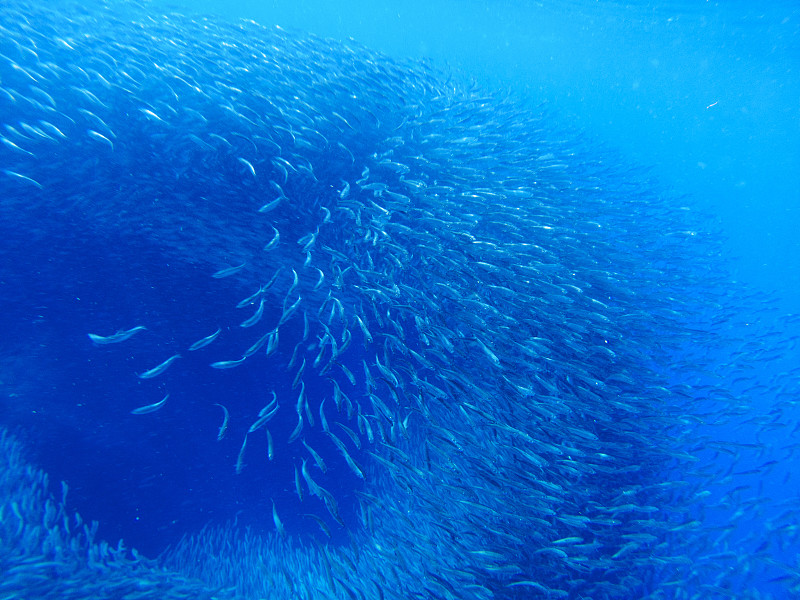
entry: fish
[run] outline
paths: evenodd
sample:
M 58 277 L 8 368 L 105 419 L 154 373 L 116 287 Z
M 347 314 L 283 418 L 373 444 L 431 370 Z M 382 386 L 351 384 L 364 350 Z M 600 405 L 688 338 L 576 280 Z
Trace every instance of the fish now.
M 293 304 L 285 308 L 284 309 L 277 326 L 280 326 L 287 322 L 298 308 L 303 298 L 299 296 L 293 303 Z
M 269 407 L 269 410 L 260 414 L 258 419 L 252 424 L 247 433 L 251 433 L 261 428 L 267 423 L 276 415 L 279 408 L 280 408 L 279 404 L 275 403 L 274 406 Z
M 224 413 L 223 417 L 223 421 L 219 429 L 217 437 L 217 441 L 221 441 L 225 436 L 227 432 L 228 428 L 229 418 L 229 412 L 227 408 L 220 404 L 216 403 L 213 405 L 221 407 Z
M 286 300 L 292 293 L 295 290 L 299 283 L 299 277 L 297 273 L 294 269 L 291 269 L 293 278 L 292 283 L 289 289 L 286 294 L 284 304 Z
M 265 304 L 265 300 L 263 296 L 262 296 L 258 307 L 256 311 L 252 316 L 241 323 L 240 324 L 241 327 L 246 328 L 251 327 L 256 324 L 260 321 L 263 315 Z
M 213 278 L 220 279 L 229 277 L 240 272 L 248 265 L 246 261 L 242 263 L 242 264 L 221 269 L 213 273 L 212 276 Z
M 327 473 L 327 466 L 321 456 L 307 444 L 304 438 L 302 441 L 303 446 L 308 450 L 317 465 L 323 473 Z
M 238 161 L 244 165 L 252 175 L 254 179 L 257 178 L 255 169 L 253 165 L 246 159 L 241 157 L 237 157 Z
M 235 466 L 235 471 L 237 475 L 241 474 L 243 470 L 245 465 L 244 460 L 244 455 L 247 443 L 248 438 L 248 434 L 245 434 L 243 441 L 238 454 Z
M 243 356 L 242 358 L 234 360 L 221 361 L 215 362 L 210 365 L 212 368 L 224 370 L 225 369 L 230 369 L 238 366 L 242 364 L 246 360 L 247 356 Z
M 272 211 L 276 209 L 284 198 L 281 196 L 265 204 L 260 208 L 258 210 L 259 213 L 267 213 Z
M 282 539 L 286 539 L 286 533 L 283 525 L 278 515 L 274 500 L 272 502 L 272 511 L 273 521 L 277 532 Z
M 175 354 L 164 361 L 155 367 L 138 374 L 136 375 L 142 379 L 148 379 L 153 378 L 161 374 L 175 361 L 180 358 L 181 358 L 181 354 Z
M 274 250 L 278 245 L 280 241 L 280 234 L 278 230 L 273 226 L 271 226 L 273 230 L 273 236 L 271 240 L 262 248 L 266 251 Z
M 348 452 L 343 442 L 331 432 L 327 430 L 327 433 L 338 449 L 339 450 L 348 466 L 359 479 L 365 479 L 364 469 L 354 461 Z
M 264 286 L 260 286 L 258 290 L 254 293 L 241 301 L 236 305 L 236 308 L 242 308 L 249 305 L 258 298 L 266 291 Z
M 279 330 L 280 329 L 276 328 L 268 333 L 267 345 L 266 352 L 266 356 L 270 356 L 276 352 L 278 348 L 279 338 Z
M 143 326 L 137 326 L 127 330 L 118 330 L 116 333 L 109 336 L 103 336 L 91 333 L 87 334 L 91 341 L 96 344 L 100 345 L 115 344 L 128 340 L 136 334 L 147 329 Z
M 151 413 L 159 410 L 165 405 L 168 398 L 169 398 L 169 394 L 166 394 L 161 400 L 153 404 L 147 405 L 133 409 L 130 413 L 135 415 L 146 414 Z
M 214 333 L 213 333 L 197 341 L 191 345 L 188 349 L 190 351 L 195 351 L 205 347 L 212 343 L 220 334 L 222 330 L 220 326 Z
M 7 147 L 19 153 L 30 156 L 35 158 L 35 154 L 29 151 L 22 148 L 10 140 L 0 135 L 0 141 Z M 23 176 L 13 172 L 5 171 L 7 175 L 11 176 L 15 176 L 22 179 L 28 179 Z
M 315 270 L 319 273 L 319 277 L 317 281 L 312 289 L 315 291 L 319 289 L 323 284 L 325 279 L 325 275 L 323 271 L 315 266 Z
M 296 465 L 294 465 L 294 478 L 295 492 L 301 503 L 304 499 L 304 495 L 302 486 L 300 480 L 300 476 L 298 471 Z

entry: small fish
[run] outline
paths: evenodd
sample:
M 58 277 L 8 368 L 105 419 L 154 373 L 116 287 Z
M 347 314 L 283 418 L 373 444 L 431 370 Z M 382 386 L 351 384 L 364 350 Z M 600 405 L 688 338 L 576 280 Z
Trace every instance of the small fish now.
M 160 401 L 156 403 L 140 407 L 132 410 L 131 413 L 136 415 L 145 414 L 157 411 L 163 407 L 169 397 L 169 394 L 166 394 L 164 398 Z
M 284 197 L 281 196 L 264 205 L 257 211 L 261 214 L 270 212 L 276 208 L 280 204 Z
M 221 332 L 221 328 L 218 328 L 218 330 L 210 335 L 203 338 L 194 343 L 189 347 L 188 351 L 194 351 L 202 348 L 210 344 L 218 337 Z
M 303 419 L 302 415 L 298 413 L 298 423 L 297 425 L 290 435 L 288 441 L 290 443 L 296 440 L 299 436 L 302 431 L 303 425 Z
M 263 286 L 260 286 L 258 290 L 250 296 L 244 299 L 237 304 L 235 308 L 242 308 L 252 303 L 256 299 L 265 291 Z
M 116 333 L 109 336 L 102 336 L 91 333 L 87 334 L 91 341 L 99 345 L 103 345 L 117 343 L 127 340 L 137 333 L 146 329 L 144 326 L 138 326 L 128 330 L 120 330 Z
M 31 178 L 13 171 L 5 169 L 3 171 L 6 175 L 10 177 L 29 184 L 34 186 L 41 190 L 44 189 L 44 186 L 35 180 Z
M 146 116 L 149 120 L 158 122 L 165 123 L 165 121 L 155 113 L 149 109 L 143 108 L 139 108 L 140 112 Z
M 244 352 L 243 357 L 248 357 L 252 355 L 257 351 L 270 339 L 274 332 L 268 332 L 262 336 L 255 342 Z
M 0 141 L 12 150 L 16 151 L 16 152 L 28 155 L 35 158 L 35 154 L 29 151 L 22 148 L 10 140 L 0 135 Z
M 474 341 L 480 346 L 484 353 L 490 360 L 495 366 L 500 366 L 500 360 L 484 342 L 479 338 L 475 336 Z
M 270 356 L 277 350 L 279 339 L 279 331 L 277 328 L 272 331 L 268 333 L 269 337 L 266 350 L 266 355 Z
M 319 234 L 319 227 L 317 227 L 316 231 L 312 233 L 307 234 L 303 236 L 297 240 L 298 245 L 303 245 L 302 252 L 307 252 L 312 249 L 316 242 L 317 235 Z
M 261 415 L 251 426 L 248 431 L 249 434 L 261 428 L 274 417 L 281 405 L 277 404 L 267 412 Z
M 329 437 L 337 447 L 345 460 L 348 466 L 356 476 L 361 479 L 365 479 L 363 468 L 354 461 L 347 451 L 345 445 L 332 432 L 328 432 Z
M 256 173 L 256 172 L 253 165 L 247 160 L 243 158 L 239 157 L 238 156 L 238 161 L 246 167 L 251 173 L 254 178 L 257 178 Z
M 343 373 L 344 373 L 351 385 L 356 385 L 356 382 L 355 377 L 348 367 L 346 367 L 343 363 L 339 363 L 339 367 Z
M 336 422 L 336 423 L 350 438 L 353 443 L 357 449 L 361 450 L 361 443 L 359 438 L 355 432 L 351 429 L 342 423 Z
M 285 308 L 281 317 L 279 321 L 279 326 L 284 324 L 294 313 L 298 307 L 302 299 L 300 295 L 297 300 L 289 307 Z
M 294 389 L 299 385 L 303 375 L 305 368 L 306 364 L 306 360 L 304 356 L 302 363 L 295 376 L 291 387 Z
M 219 279 L 231 276 L 241 271 L 247 264 L 246 260 L 240 265 L 224 268 L 212 274 L 212 277 Z
M 237 475 L 241 473 L 244 467 L 244 454 L 247 442 L 247 433 L 244 438 L 243 442 L 238 455 L 235 467 L 235 471 Z
M 277 279 L 278 276 L 281 272 L 283 268 L 281 265 L 276 271 L 270 279 L 263 287 L 263 292 L 265 292 L 270 289 Z
M 324 272 L 321 269 L 317 268 L 316 269 L 319 273 L 319 278 L 315 285 L 314 284 L 313 290 L 316 291 L 322 284 L 325 278 Z
M 233 368 L 240 365 L 248 358 L 244 356 L 237 360 L 220 361 L 211 363 L 210 367 L 217 369 L 228 369 Z
M 280 238 L 280 234 L 278 230 L 273 226 L 272 226 L 274 233 L 273 238 L 264 246 L 264 250 L 267 251 L 274 249 L 278 245 Z
M 155 367 L 137 375 L 140 379 L 148 379 L 153 378 L 159 375 L 165 371 L 173 362 L 179 358 L 181 358 L 181 354 L 175 354 L 160 364 Z
M 323 473 L 327 473 L 327 467 L 324 461 L 320 455 L 312 448 L 308 445 L 304 438 L 302 441 L 302 443 L 309 452 L 317 465 Z
M 294 476 L 295 490 L 298 497 L 301 502 L 302 502 L 304 498 L 303 489 L 301 484 L 299 472 L 298 471 L 296 465 L 294 465 Z
M 107 143 L 113 152 L 114 146 L 112 141 L 108 138 L 102 134 L 96 131 L 90 129 L 86 131 L 90 137 L 102 143 Z
M 363 320 L 357 315 L 355 315 L 355 319 L 357 322 L 362 332 L 365 339 L 365 346 L 373 342 L 373 339 L 371 334 Z
M 259 322 L 263 315 L 265 304 L 265 298 L 262 296 L 260 300 L 259 306 L 254 314 L 249 318 L 244 321 L 240 324 L 241 327 L 246 328 L 253 326 Z
M 263 408 L 259 412 L 259 417 L 261 417 L 272 410 L 277 404 L 277 393 L 274 391 L 272 391 L 272 398 L 270 402 Z
M 55 135 L 63 139 L 67 139 L 67 136 L 59 129 L 54 125 L 48 121 L 40 120 L 39 122 L 43 128 L 48 130 Z
M 302 463 L 301 472 L 304 479 L 308 487 L 311 494 L 322 498 L 320 491 L 321 489 L 319 485 L 314 482 L 307 470 L 307 460 L 302 458 Z
M 21 121 L 20 124 L 21 128 L 25 130 L 30 136 L 37 138 L 54 141 L 56 140 L 37 127 L 33 126 Z
M 268 429 L 266 429 L 267 441 L 268 450 L 267 454 L 270 461 L 272 461 L 274 457 L 274 447 L 272 435 Z
M 286 294 L 286 298 L 288 298 L 297 286 L 299 283 L 299 277 L 295 270 L 293 269 L 292 268 L 293 280 L 293 281 L 289 289 Z
M 316 521 L 320 528 L 327 537 L 330 538 L 331 534 L 330 530 L 325 522 L 319 516 L 312 514 L 305 514 L 304 516 L 312 519 Z
M 104 131 L 106 136 L 110 138 L 116 139 L 116 136 L 109 126 L 99 117 L 87 109 L 79 108 L 78 111 L 85 116 L 90 120 L 93 121 L 95 125 Z
M 277 531 L 281 538 L 286 539 L 286 533 L 283 525 L 277 513 L 275 504 L 273 499 L 272 504 L 272 510 L 273 520 Z
M 219 442 L 223 439 L 226 433 L 228 428 L 229 418 L 229 412 L 227 408 L 221 404 L 215 403 L 214 405 L 219 407 L 223 409 L 224 413 L 223 423 L 219 428 L 217 439 Z
M 302 341 L 296 344 L 293 351 L 292 355 L 287 365 L 287 369 L 291 369 L 296 362 Z
M 324 411 L 324 403 L 327 398 L 323 398 L 322 402 L 320 404 L 319 410 L 319 414 L 323 431 L 330 434 L 330 430 Z

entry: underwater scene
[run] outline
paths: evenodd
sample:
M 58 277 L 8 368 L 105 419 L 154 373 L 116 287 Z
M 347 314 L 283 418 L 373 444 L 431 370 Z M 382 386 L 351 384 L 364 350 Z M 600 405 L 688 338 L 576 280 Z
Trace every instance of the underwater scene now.
M 614 2 L 340 2 L 258 3 L 111 1 L 29 3 L 3 0 L 0 10 L 0 599 L 608 600 L 613 599 L 800 599 L 800 8 L 780 1 L 767 8 L 706 3 L 624 5 Z

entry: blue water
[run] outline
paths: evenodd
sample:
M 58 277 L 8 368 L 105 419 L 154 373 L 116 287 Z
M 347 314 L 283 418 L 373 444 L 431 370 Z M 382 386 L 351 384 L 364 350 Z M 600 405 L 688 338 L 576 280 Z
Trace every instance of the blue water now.
M 706 501 L 691 516 L 718 540 L 713 552 L 739 555 L 740 565 L 759 564 L 755 590 L 788 599 L 790 581 L 797 585 L 800 482 L 794 470 L 800 447 L 800 346 L 800 306 L 800 8 L 786 1 L 763 6 L 715 3 L 628 6 L 610 2 L 521 3 L 517 2 L 302 2 L 289 4 L 215 1 L 152 3 L 146 10 L 207 14 L 224 21 L 242 18 L 343 41 L 350 39 L 398 60 L 423 61 L 527 108 L 547 111 L 554 131 L 639 175 L 646 170 L 652 186 L 670 208 L 685 204 L 703 216 L 700 235 L 720 240 L 719 256 L 713 257 L 708 286 L 741 284 L 741 297 L 691 316 L 699 331 L 717 320 L 730 319 L 716 351 L 687 337 L 685 351 L 674 356 L 665 376 L 677 385 L 692 386 L 695 413 L 684 417 L 698 471 L 689 473 Z M 292 539 L 309 544 L 328 540 L 306 511 L 331 521 L 318 498 L 298 504 L 293 478 L 300 459 L 279 449 L 269 461 L 265 431 L 249 436 L 243 473 L 235 472 L 243 432 L 274 391 L 291 406 L 297 393 L 287 373 L 264 369 L 209 370 L 208 362 L 239 357 L 243 345 L 238 326 L 256 307 L 233 308 L 259 285 L 249 278 L 211 279 L 209 267 L 239 264 L 238 250 L 199 243 L 210 255 L 191 260 L 172 251 L 183 242 L 105 224 L 102 236 L 78 210 L 59 220 L 39 204 L 33 211 L 7 212 L 0 218 L 0 248 L 4 265 L 0 282 L 0 424 L 23 441 L 31 462 L 69 486 L 69 508 L 99 522 L 98 538 L 124 541 L 150 558 L 209 524 L 238 523 L 266 536 L 274 532 L 273 501 Z M 330 544 L 346 546 L 360 525 L 358 494 L 366 485 L 352 475 L 340 454 L 327 448 L 325 486 L 337 499 L 345 528 L 333 527 Z M 106 335 L 142 323 L 149 329 L 125 344 L 101 347 L 91 344 L 86 333 Z M 286 363 L 303 334 L 302 318 L 283 328 L 275 362 Z M 176 366 L 149 382 L 135 377 L 178 351 L 183 355 Z M 355 369 L 373 358 L 358 335 L 347 361 Z M 133 418 L 129 412 L 168 394 L 168 410 Z M 210 349 L 187 353 L 186 346 L 222 327 L 223 334 Z M 687 597 L 726 597 L 709 575 L 706 587 L 687 588 Z M 269 425 L 285 437 L 297 420 L 292 407 Z M 326 378 L 307 378 L 309 398 L 329 394 Z M 305 441 L 318 449 L 328 442 L 320 430 L 306 429 Z M 230 410 L 230 434 L 216 441 L 223 413 L 218 403 Z M 183 181 L 187 198 L 202 197 L 206 188 Z M 305 233 L 301 217 L 281 235 Z M 269 306 L 265 321 L 281 317 L 281 306 Z M 193 236 L 191 210 L 187 208 L 187 240 Z M 243 198 L 226 198 L 233 215 Z M 455 317 L 441 320 L 457 331 Z

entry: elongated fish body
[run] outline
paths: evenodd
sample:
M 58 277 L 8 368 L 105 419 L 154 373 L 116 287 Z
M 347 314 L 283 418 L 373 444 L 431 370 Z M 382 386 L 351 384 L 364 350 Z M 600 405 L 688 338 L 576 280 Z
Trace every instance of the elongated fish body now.
M 159 410 L 165 405 L 168 398 L 169 398 L 169 394 L 166 394 L 163 399 L 158 402 L 153 404 L 140 407 L 132 410 L 130 414 L 138 415 L 151 413 Z
M 150 379 L 156 377 L 164 372 L 175 361 L 180 358 L 181 358 L 181 354 L 175 354 L 160 364 L 153 368 L 136 375 L 142 379 Z
M 229 412 L 227 408 L 221 404 L 215 403 L 215 406 L 219 406 L 223 411 L 223 421 L 219 428 L 217 437 L 217 441 L 221 441 L 225 436 L 227 432 L 228 428 L 229 418 Z
M 212 277 L 218 279 L 229 277 L 242 271 L 246 266 L 248 262 L 244 262 L 239 265 L 221 269 L 212 274 Z
M 265 304 L 265 300 L 262 296 L 259 305 L 255 313 L 249 318 L 240 324 L 241 327 L 246 328 L 251 327 L 259 322 L 263 316 Z
M 234 368 L 242 364 L 246 360 L 247 356 L 243 356 L 242 358 L 235 360 L 220 361 L 212 363 L 210 366 L 216 369 L 221 369 L 221 370 Z
M 282 539 L 286 539 L 286 533 L 283 524 L 278 515 L 274 500 L 272 502 L 272 515 L 274 524 L 277 532 Z
M 191 345 L 188 349 L 190 351 L 195 351 L 205 347 L 212 343 L 220 334 L 222 330 L 220 327 L 215 332 L 199 340 Z
M 138 326 L 125 331 L 121 330 L 116 333 L 109 336 L 102 336 L 91 333 L 87 334 L 93 343 L 100 345 L 114 344 L 122 342 L 127 340 L 134 336 L 137 333 L 146 329 L 144 326 Z

